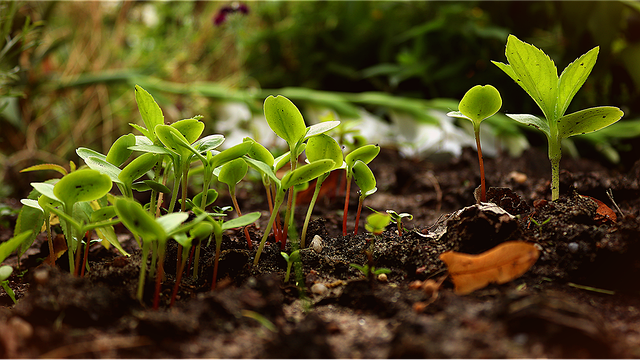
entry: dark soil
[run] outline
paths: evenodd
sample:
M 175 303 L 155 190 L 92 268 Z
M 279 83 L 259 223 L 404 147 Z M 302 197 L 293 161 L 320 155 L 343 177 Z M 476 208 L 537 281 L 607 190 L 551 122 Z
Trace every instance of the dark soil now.
M 278 244 L 268 243 L 257 267 L 250 267 L 256 251 L 248 250 L 242 231 L 229 231 L 224 235 L 217 290 L 211 291 L 213 246 L 203 252 L 205 263 L 198 279 L 183 277 L 176 306 L 168 306 L 175 279 L 175 246 L 169 248 L 160 310 L 151 310 L 153 280 L 146 285 L 144 305 L 134 300 L 141 254 L 124 229 L 120 228 L 124 246 L 134 254 L 129 258 L 95 244 L 90 251 L 90 271 L 83 277 L 73 277 L 63 268 L 67 260 L 61 257 L 54 268 L 39 264 L 49 251 L 41 236 L 20 264 L 25 276 L 16 270 L 10 281 L 19 299 L 16 306 L 0 289 L 0 357 L 90 358 L 200 358 L 205 357 L 248 358 L 468 358 L 563 357 L 597 358 L 640 357 L 640 222 L 640 161 L 629 170 L 613 170 L 590 160 L 562 159 L 561 199 L 549 202 L 549 164 L 544 151 L 532 150 L 517 159 L 484 159 L 487 169 L 488 201 L 507 211 L 507 215 L 477 205 L 473 193 L 479 182 L 476 153 L 467 149 L 460 158 L 441 164 L 401 159 L 394 150 L 384 150 L 371 166 L 378 179 L 378 192 L 365 200 L 365 205 L 382 212 L 388 209 L 413 214 L 401 238 L 393 224 L 377 239 L 365 233 L 362 223 L 371 210 L 365 208 L 358 235 L 341 236 L 343 199 L 339 177 L 327 181 L 327 189 L 316 206 L 307 242 L 319 234 L 321 247 L 301 249 L 302 269 L 283 282 L 286 266 Z M 512 239 L 538 244 L 540 258 L 526 274 L 501 286 L 493 284 L 467 295 L 457 295 L 438 255 L 449 250 L 478 254 Z M 251 228 L 254 243 L 258 242 L 268 218 L 261 186 L 247 183 L 238 191 L 243 212 L 262 210 L 259 228 Z M 392 270 L 386 277 L 366 277 L 349 264 L 366 264 L 373 245 L 371 265 Z M 358 198 L 353 189 L 348 227 L 352 232 Z M 602 213 L 593 197 L 613 209 L 615 214 Z M 307 207 L 299 204 L 295 215 L 300 223 Z M 224 196 L 216 203 L 226 204 Z

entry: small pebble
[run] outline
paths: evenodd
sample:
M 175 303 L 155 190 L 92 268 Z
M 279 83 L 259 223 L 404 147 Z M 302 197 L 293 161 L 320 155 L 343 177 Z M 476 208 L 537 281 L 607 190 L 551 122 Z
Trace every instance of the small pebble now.
M 386 274 L 382 273 L 383 274 L 379 274 L 377 278 L 379 280 L 377 281 L 383 282 L 387 282 L 388 280 L 388 278 Z
M 33 277 L 36 283 L 43 285 L 47 283 L 49 278 L 48 270 L 44 269 L 40 269 L 35 272 L 34 273 Z
M 579 249 L 579 244 L 575 242 L 572 242 L 568 244 L 568 249 L 570 253 L 575 254 Z
M 322 252 L 323 248 L 323 240 L 319 235 L 315 235 L 312 240 L 310 246 L 315 252 L 319 254 Z
M 515 171 L 511 171 L 507 176 L 507 178 L 514 180 L 515 182 L 519 184 L 523 184 L 527 179 L 527 175 L 523 173 Z
M 325 285 L 320 283 L 315 283 L 317 284 L 312 285 L 311 289 L 312 293 L 319 295 L 323 295 L 327 293 L 328 289 Z

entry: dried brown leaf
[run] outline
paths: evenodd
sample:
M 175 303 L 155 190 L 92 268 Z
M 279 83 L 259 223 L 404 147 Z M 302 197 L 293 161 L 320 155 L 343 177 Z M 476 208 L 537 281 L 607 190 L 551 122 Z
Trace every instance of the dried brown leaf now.
M 501 244 L 492 249 L 478 255 L 474 255 L 448 251 L 440 255 L 440 259 L 446 264 L 455 287 L 455 292 L 460 295 L 467 294 L 484 287 L 491 283 L 503 284 L 519 277 L 529 270 L 539 257 L 539 251 L 533 244 L 520 241 L 510 241 Z

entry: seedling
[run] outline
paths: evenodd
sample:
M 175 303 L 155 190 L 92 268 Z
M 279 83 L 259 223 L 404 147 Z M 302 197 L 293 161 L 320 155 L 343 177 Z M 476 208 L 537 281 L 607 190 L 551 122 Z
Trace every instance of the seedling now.
M 248 166 L 245 160 L 241 158 L 237 158 L 228 162 L 222 166 L 218 175 L 218 179 L 219 181 L 228 185 L 229 191 L 233 204 L 238 216 L 242 216 L 242 213 L 238 204 L 236 194 L 236 186 L 245 176 L 248 170 Z M 245 226 L 244 231 L 245 236 L 250 250 L 252 247 L 252 242 L 247 228 Z
M 485 174 L 481 147 L 480 138 L 480 125 L 482 121 L 494 115 L 499 110 L 502 105 L 502 101 L 500 94 L 496 88 L 490 85 L 483 86 L 477 85 L 469 90 L 463 97 L 459 105 L 459 111 L 449 112 L 446 116 L 456 117 L 466 119 L 473 123 L 475 137 L 476 141 L 481 181 L 481 202 L 486 202 Z
M 157 219 L 147 212 L 143 208 L 139 203 L 131 199 L 125 198 L 118 198 L 115 202 L 115 210 L 122 222 L 131 232 L 136 234 L 142 238 L 143 244 L 143 249 L 141 263 L 141 270 L 138 287 L 137 297 L 139 301 L 142 301 L 144 284 L 146 272 L 146 263 L 151 247 L 153 241 L 155 245 L 154 255 L 157 254 L 156 286 L 154 295 L 153 308 L 157 309 L 159 305 L 159 297 L 161 282 L 164 276 L 164 261 L 166 249 L 166 243 L 169 238 L 175 237 L 187 232 L 206 217 L 204 215 L 200 216 L 186 224 L 181 224 L 188 219 L 188 214 L 183 212 L 167 214 Z
M 281 180 L 277 178 L 271 169 L 264 163 L 253 159 L 247 158 L 249 163 L 267 173 L 275 185 L 275 197 L 273 210 L 257 251 L 254 261 L 254 265 L 257 265 L 259 258 L 266 243 L 267 238 L 271 230 L 279 210 L 284 200 L 286 189 L 301 183 L 313 180 L 334 167 L 336 163 L 328 159 L 320 160 L 307 164 L 303 165 L 292 171 L 288 171 Z
M 345 168 L 346 164 L 343 160 L 343 155 L 340 146 L 337 141 L 325 134 L 321 134 L 316 136 L 309 138 L 305 151 L 306 151 L 307 160 L 311 162 L 323 159 L 331 159 L 335 164 L 334 169 L 331 170 L 321 175 L 317 178 L 314 193 L 308 208 L 302 230 L 300 247 L 304 248 L 305 246 L 307 230 L 311 215 L 321 189 L 322 184 L 327 178 L 331 171 L 338 169 Z
M 365 163 L 360 160 L 356 160 L 353 166 L 352 170 L 355 182 L 360 187 L 359 196 L 359 200 L 355 223 L 354 231 L 354 235 L 357 234 L 358 226 L 361 212 L 364 200 L 366 197 L 376 192 L 377 190 L 375 177 L 369 167 Z
M 0 264 L 14 251 L 24 242 L 29 239 L 29 238 L 33 231 L 28 230 L 8 240 L 0 245 Z M 10 297 L 14 303 L 17 303 L 13 290 L 9 287 L 9 283 L 8 279 L 11 275 L 13 271 L 13 267 L 6 265 L 0 267 L 0 285 Z
M 369 144 L 356 149 L 346 155 L 345 159 L 346 169 L 346 181 L 345 202 L 343 214 L 343 236 L 347 236 L 347 222 L 349 199 L 350 194 L 351 180 L 353 177 L 353 168 L 357 160 L 359 160 L 366 164 L 370 162 L 377 156 L 380 151 L 380 147 L 377 145 L 373 145 Z
M 368 264 L 362 265 L 351 263 L 350 266 L 360 271 L 367 278 L 381 274 L 387 274 L 391 273 L 391 270 L 387 268 L 375 268 L 375 266 L 369 266 Z
M 305 140 L 313 136 L 324 133 L 334 128 L 339 125 L 340 121 L 331 121 L 323 122 L 307 127 L 306 127 L 303 116 L 294 104 L 290 100 L 283 96 L 270 96 L 265 99 L 264 106 L 265 117 L 269 126 L 276 134 L 287 142 L 289 148 L 291 171 L 297 170 L 298 164 L 297 156 L 302 152 L 302 148 Z M 289 193 L 283 229 L 284 233 L 283 238 L 284 242 L 287 238 L 287 233 L 288 223 L 291 212 L 293 194 L 291 190 Z M 292 186 L 297 184 L 291 184 L 283 190 L 287 190 Z
M 285 283 L 289 282 L 290 274 L 292 266 L 296 261 L 300 261 L 299 252 L 299 250 L 294 250 L 289 256 L 286 252 L 281 252 L 282 257 L 284 258 L 287 263 L 287 268 L 284 280 Z
M 404 229 L 402 222 L 404 218 L 408 219 L 409 221 L 413 219 L 413 215 L 408 213 L 399 213 L 399 214 L 393 210 L 386 210 L 386 213 L 390 215 L 390 219 L 392 223 L 393 222 L 397 224 L 398 232 L 399 237 L 402 237 L 403 231 L 403 227 Z
M 192 246 L 192 242 L 195 240 L 200 242 L 209 237 L 213 231 L 213 224 L 206 222 L 200 222 L 191 229 L 188 236 L 184 233 L 177 234 L 174 238 L 182 247 L 181 261 L 179 262 L 179 266 L 177 270 L 175 283 L 170 302 L 170 308 L 174 304 L 182 277 L 184 272 L 184 268 Z
M 561 141 L 571 136 L 597 131 L 618 121 L 624 114 L 619 108 L 608 106 L 597 107 L 581 110 L 565 116 L 565 113 L 572 99 L 586 80 L 596 62 L 600 47 L 595 47 L 567 66 L 559 77 L 554 62 L 541 50 L 520 40 L 512 35 L 508 36 L 505 54 L 509 64 L 491 61 L 508 75 L 528 93 L 540 108 L 545 116 L 545 120 L 531 114 L 506 114 L 511 118 L 520 123 L 535 127 L 546 135 L 548 142 L 548 154 L 552 169 L 551 188 L 553 202 L 559 198 L 559 164 L 561 157 Z
M 215 289 L 217 282 L 217 273 L 222 241 L 222 236 L 224 231 L 229 229 L 247 226 L 248 225 L 256 221 L 261 217 L 260 212 L 253 212 L 231 220 L 223 222 L 222 218 L 218 219 L 212 219 L 208 214 L 207 216 L 209 221 L 213 226 L 213 232 L 216 243 L 216 252 L 214 262 L 214 266 L 211 290 Z

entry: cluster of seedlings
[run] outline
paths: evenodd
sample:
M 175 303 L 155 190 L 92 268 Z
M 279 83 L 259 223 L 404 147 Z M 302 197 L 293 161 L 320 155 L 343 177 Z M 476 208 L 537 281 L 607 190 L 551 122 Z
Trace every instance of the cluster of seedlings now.
M 61 178 L 32 184 L 34 189 L 24 204 L 17 222 L 14 238 L 0 247 L 0 261 L 16 249 L 21 256 L 41 231 L 46 231 L 50 249 L 48 263 L 53 264 L 66 250 L 70 272 L 81 277 L 88 269 L 88 248 L 92 233 L 128 255 L 118 242 L 113 225 L 121 223 L 130 230 L 142 251 L 142 257 L 137 298 L 142 301 L 146 277 L 155 277 L 154 309 L 159 307 L 159 294 L 164 276 L 165 255 L 168 241 L 176 241 L 178 246 L 176 283 L 171 300 L 172 305 L 185 269 L 192 269 L 191 277 L 203 276 L 199 270 L 201 247 L 215 241 L 216 247 L 211 287 L 215 289 L 223 231 L 243 227 L 248 249 L 255 248 L 246 226 L 260 219 L 260 212 L 242 213 L 236 198 L 236 187 L 251 169 L 259 172 L 268 202 L 270 215 L 252 262 L 257 265 L 271 232 L 283 251 L 287 242 L 291 244 L 291 254 L 281 252 L 287 263 L 286 282 L 294 263 L 300 261 L 299 249 L 307 247 L 307 228 L 322 185 L 332 171 L 343 170 L 346 175 L 343 234 L 347 235 L 347 218 L 352 179 L 359 188 L 359 201 L 353 234 L 357 233 L 360 214 L 365 198 L 376 192 L 376 179 L 368 165 L 380 152 L 379 146 L 370 144 L 353 149 L 345 155 L 341 146 L 329 133 L 340 125 L 339 121 L 325 121 L 307 127 L 299 109 L 284 96 L 269 96 L 264 102 L 264 114 L 269 127 L 288 144 L 288 151 L 278 157 L 251 137 L 222 151 L 216 149 L 225 141 L 224 136 L 218 134 L 203 136 L 205 125 L 198 116 L 166 125 L 160 107 L 148 92 L 136 85 L 135 97 L 144 125 L 131 124 L 141 135 L 127 134 L 117 139 L 106 154 L 79 147 L 76 152 L 86 164 L 78 168 L 71 161 L 69 171 L 60 165 L 40 164 L 23 171 L 53 170 L 62 174 Z M 559 199 L 558 170 L 561 151 L 561 140 L 570 136 L 598 130 L 615 122 L 623 116 L 622 111 L 614 107 L 596 107 L 565 115 L 571 100 L 587 78 L 596 61 L 599 48 L 594 48 L 569 65 L 559 77 L 553 61 L 543 52 L 511 35 L 507 40 L 506 55 L 509 64 L 493 62 L 526 91 L 540 107 L 545 119 L 529 114 L 506 115 L 520 123 L 536 127 L 547 136 L 552 170 L 552 200 Z M 449 112 L 449 116 L 469 119 L 473 124 L 476 138 L 481 179 L 480 201 L 486 202 L 486 187 L 479 135 L 480 123 L 498 112 L 502 105 L 500 94 L 492 85 L 472 87 L 459 103 L 459 111 Z M 411 218 L 411 214 L 388 212 L 371 214 L 365 227 L 373 236 L 368 256 L 372 259 L 375 239 L 392 222 L 397 224 L 398 235 L 402 236 L 404 218 Z M 315 188 L 299 237 L 291 230 L 296 192 L 315 179 Z M 213 206 L 219 193 L 211 187 L 214 183 L 227 185 L 233 206 Z M 66 249 L 54 249 L 51 228 L 57 224 L 66 241 Z M 367 277 L 385 273 L 388 269 L 375 269 L 372 264 L 354 265 Z M 527 270 L 537 257 L 528 246 L 528 254 L 518 275 Z M 6 280 L 11 272 L 3 266 L 0 270 L 0 281 L 7 292 Z M 188 197 L 188 190 L 196 187 L 202 185 L 196 195 Z M 111 194 L 114 183 L 121 195 Z M 449 262 L 454 254 L 447 254 L 443 260 Z M 148 196 L 133 196 L 140 192 L 149 192 Z M 137 198 L 148 198 L 149 202 L 142 204 Z M 147 261 L 151 255 L 151 266 L 147 270 Z M 506 281 L 501 278 L 482 282 Z M 298 161 L 304 152 L 305 162 Z

